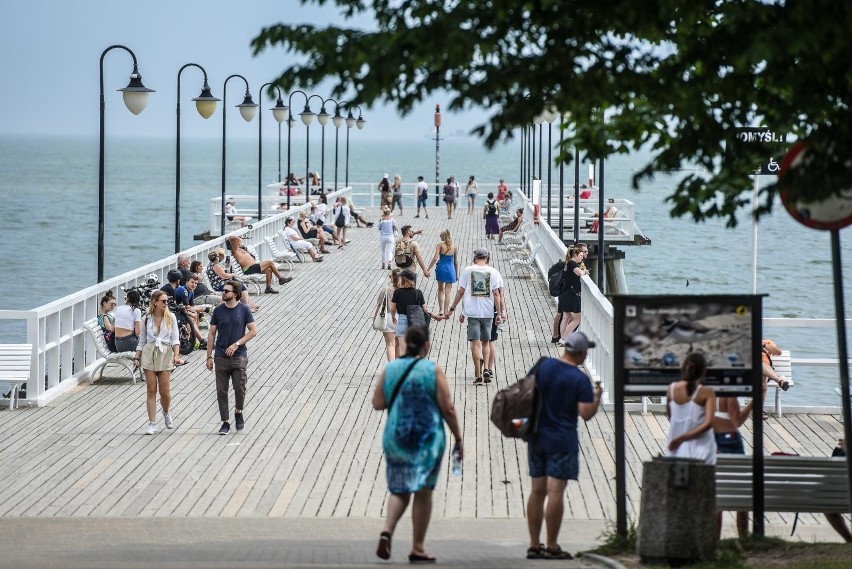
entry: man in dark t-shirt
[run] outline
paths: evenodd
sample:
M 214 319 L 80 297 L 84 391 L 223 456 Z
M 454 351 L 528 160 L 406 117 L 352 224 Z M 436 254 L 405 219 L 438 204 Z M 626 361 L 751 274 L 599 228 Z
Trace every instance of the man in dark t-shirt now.
M 557 542 L 564 506 L 563 502 L 567 480 L 577 480 L 579 469 L 579 445 L 577 429 L 578 416 L 588 421 L 595 415 L 599 406 L 602 389 L 598 383 L 593 390 L 590 379 L 578 366 L 585 360 L 588 349 L 596 346 L 581 332 L 574 332 L 566 338 L 564 354 L 558 358 L 549 358 L 542 363 L 536 375 L 536 383 L 543 406 L 539 417 L 535 436 L 528 441 L 528 463 L 532 481 L 527 510 L 530 544 L 526 558 L 571 559 L 571 554 L 561 549 Z M 547 526 L 545 546 L 541 548 L 540 535 L 543 520 Z
M 244 419 L 243 414 L 247 380 L 246 369 L 248 359 L 245 344 L 256 335 L 257 329 L 251 310 L 244 304 L 240 303 L 241 285 L 236 281 L 230 280 L 224 283 L 222 294 L 222 303 L 213 310 L 209 330 L 207 345 L 207 368 L 212 371 L 215 363 L 216 388 L 218 404 L 222 425 L 219 431 L 219 435 L 227 435 L 230 429 L 228 395 L 229 381 L 233 383 L 235 395 L 235 425 L 238 432 L 244 428 Z M 215 359 L 212 353 L 215 346 Z

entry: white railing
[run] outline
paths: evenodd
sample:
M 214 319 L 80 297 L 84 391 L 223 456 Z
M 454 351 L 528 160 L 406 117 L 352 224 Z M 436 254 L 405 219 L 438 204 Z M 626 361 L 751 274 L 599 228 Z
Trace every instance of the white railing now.
M 225 239 L 231 235 L 241 235 L 251 244 L 256 244 L 261 251 L 266 245 L 264 237 L 273 236 L 284 227 L 286 218 L 296 215 L 307 206 L 302 205 L 266 218 L 249 228 L 244 228 L 115 277 L 34 309 L 30 310 L 0 310 L 0 319 L 5 323 L 24 322 L 26 329 L 26 342 L 33 345 L 32 363 L 29 380 L 26 385 L 26 396 L 19 404 L 30 406 L 43 406 L 88 378 L 99 357 L 91 337 L 83 326 L 84 322 L 97 316 L 100 298 L 108 290 L 112 290 L 116 298 L 123 298 L 122 287 L 127 288 L 143 283 L 147 275 L 153 273 L 164 284 L 169 270 L 176 268 L 179 254 L 187 255 L 192 260 L 200 260 L 206 265 L 208 255 L 215 247 L 225 247 Z M 328 196 L 332 200 L 341 195 L 350 197 L 351 189 L 345 188 Z
M 614 317 L 612 304 L 599 290 L 591 278 L 585 275 L 581 280 L 582 292 L 581 328 L 597 346 L 589 352 L 585 366 L 593 380 L 602 382 L 604 387 L 603 404 L 613 404 L 609 394 L 614 393 Z M 533 226 L 533 239 L 541 245 L 535 264 L 546 281 L 548 269 L 555 263 L 565 258 L 566 248 L 552 228 L 547 225 L 545 217 L 540 217 L 540 224 Z M 833 328 L 836 324 L 834 319 L 798 318 L 763 318 L 763 330 L 782 328 Z M 810 367 L 839 367 L 841 361 L 837 358 L 827 358 L 813 357 L 813 354 L 797 350 L 791 360 L 794 370 Z M 832 406 L 800 406 L 785 404 L 785 410 L 792 412 L 816 412 L 837 413 L 839 408 Z M 523 205 L 525 219 L 533 219 L 533 213 L 530 201 L 518 190 L 515 194 L 516 202 Z M 642 408 L 660 409 L 663 407 L 645 402 L 629 405 L 627 409 Z M 852 330 L 852 319 L 846 319 L 847 329 Z

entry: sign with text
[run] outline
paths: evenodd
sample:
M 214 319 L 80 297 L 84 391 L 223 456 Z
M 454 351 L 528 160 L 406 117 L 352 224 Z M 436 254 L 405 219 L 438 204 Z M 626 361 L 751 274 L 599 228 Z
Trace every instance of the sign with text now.
M 614 356 L 616 382 L 621 378 L 625 395 L 657 395 L 666 393 L 669 384 L 681 378 L 681 367 L 686 356 L 692 353 L 701 353 L 707 362 L 707 371 L 702 383 L 725 395 L 752 395 L 757 375 L 762 379 L 760 344 L 762 298 L 756 295 L 668 296 L 613 296 L 614 318 Z
M 728 142 L 726 146 L 726 160 L 734 163 L 738 169 L 742 169 L 749 174 L 772 175 L 778 175 L 780 170 L 780 163 L 788 149 L 787 138 L 786 134 L 764 127 L 744 127 L 735 129 L 734 135 Z M 760 162 L 748 164 L 743 162 L 741 157 L 742 151 L 746 146 L 758 148 L 763 156 Z

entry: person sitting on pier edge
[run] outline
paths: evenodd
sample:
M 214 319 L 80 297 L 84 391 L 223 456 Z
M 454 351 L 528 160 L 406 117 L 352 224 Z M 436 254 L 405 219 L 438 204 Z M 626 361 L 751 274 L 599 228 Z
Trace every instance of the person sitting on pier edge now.
M 206 269 L 207 277 L 214 291 L 221 293 L 224 287 L 225 281 L 235 279 L 235 275 L 229 272 L 223 267 L 222 262 L 225 258 L 225 250 L 221 248 L 216 248 L 207 255 L 210 263 Z M 249 293 L 247 287 L 241 283 L 241 302 L 249 307 L 254 313 L 259 307 L 251 302 Z
M 309 181 L 311 188 L 319 188 L 321 185 L 321 180 L 319 172 L 311 172 Z
M 201 349 L 206 349 L 206 341 L 199 328 L 199 323 L 201 319 L 201 314 L 207 310 L 194 306 L 193 304 L 196 288 L 198 284 L 198 278 L 193 274 L 187 281 L 185 285 L 178 286 L 175 290 L 175 300 L 178 305 L 182 305 L 187 316 L 189 317 L 195 337 L 199 340 Z
M 266 284 L 265 293 L 277 294 L 279 292 L 271 287 L 273 274 L 278 280 L 279 286 L 292 281 L 292 277 L 286 277 L 282 276 L 274 262 L 270 260 L 266 260 L 258 262 L 242 245 L 242 239 L 237 236 L 232 236 L 228 241 L 232 253 L 235 261 L 240 265 L 245 275 L 262 274 L 266 275 Z
M 423 271 L 424 277 L 428 278 L 430 274 L 421 254 L 419 244 L 413 240 L 413 236 L 422 232 L 422 230 L 413 230 L 409 224 L 401 228 L 401 232 L 402 238 L 396 243 L 394 251 L 394 261 L 398 268 L 410 268 L 415 271 L 415 261 L 418 263 Z
M 330 252 L 325 248 L 327 238 L 322 226 L 315 226 L 308 218 L 308 214 L 306 211 L 302 210 L 299 215 L 300 216 L 299 225 L 299 229 L 304 239 L 310 239 L 314 238 L 318 239 L 320 252 L 326 254 Z
M 288 217 L 285 223 L 285 227 L 283 231 L 286 238 L 292 243 L 293 247 L 300 251 L 307 252 L 314 262 L 320 262 L 324 259 L 322 256 L 317 254 L 316 250 L 310 242 L 302 238 L 296 230 L 294 226 L 295 225 L 293 217 Z
M 190 269 L 191 273 L 197 278 L 198 284 L 196 288 L 193 303 L 196 306 L 215 306 L 221 303 L 221 296 L 208 288 L 204 282 L 202 273 L 204 269 L 203 265 L 201 261 L 196 260 L 191 262 Z
M 518 231 L 523 221 L 523 217 L 524 209 L 519 207 L 516 211 L 516 215 L 515 219 L 508 224 L 504 226 L 499 229 L 498 238 L 498 242 L 502 242 L 503 235 L 505 232 L 509 232 L 513 233 Z
M 238 212 L 235 205 L 236 201 L 232 198 L 228 198 L 225 207 L 225 213 L 227 221 L 235 221 L 240 223 L 244 228 L 249 218 L 247 217 L 238 215 Z
M 293 186 L 300 186 L 304 181 L 305 177 L 297 177 L 292 171 L 287 178 L 287 184 Z

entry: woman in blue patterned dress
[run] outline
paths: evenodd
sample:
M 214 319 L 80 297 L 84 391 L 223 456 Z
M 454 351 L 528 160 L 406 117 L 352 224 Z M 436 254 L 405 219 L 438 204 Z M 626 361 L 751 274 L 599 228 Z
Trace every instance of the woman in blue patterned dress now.
M 452 285 L 457 282 L 459 272 L 457 250 L 453 243 L 453 239 L 449 230 L 445 229 L 440 234 L 441 241 L 436 245 L 435 253 L 425 273 L 431 272 L 432 266 L 436 266 L 435 276 L 438 283 L 438 289 L 437 293 L 439 318 L 448 313 L 450 303 L 452 299 Z
M 420 326 L 409 327 L 405 336 L 406 356 L 388 363 L 378 382 L 373 399 L 374 409 L 389 409 L 383 437 L 383 449 L 387 466 L 387 480 L 390 493 L 385 527 L 380 537 L 377 554 L 382 559 L 390 559 L 392 535 L 399 520 L 405 512 L 413 493 L 414 503 L 412 512 L 413 541 L 409 559 L 410 563 L 433 563 L 435 558 L 427 554 L 424 548 L 425 536 L 431 515 L 432 493 L 436 484 L 446 443 L 443 422 L 450 428 L 459 456 L 463 458 L 463 448 L 459 426 L 445 374 L 441 367 L 424 358 L 429 350 L 428 329 Z

